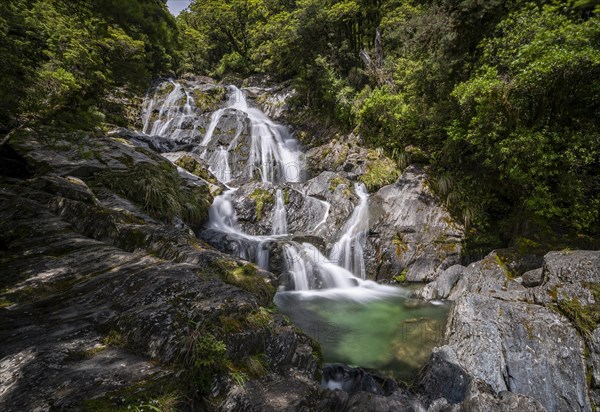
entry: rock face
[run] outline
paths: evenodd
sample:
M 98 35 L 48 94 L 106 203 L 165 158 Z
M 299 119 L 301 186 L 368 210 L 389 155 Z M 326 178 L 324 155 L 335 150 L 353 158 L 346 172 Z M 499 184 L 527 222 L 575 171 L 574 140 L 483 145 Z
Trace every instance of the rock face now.
M 537 399 L 549 410 L 591 411 L 587 392 L 583 342 L 567 319 L 545 308 L 518 302 L 505 302 L 473 293 L 456 301 L 448 325 L 448 346 L 455 351 L 458 363 L 474 376 L 483 380 L 496 392 L 507 391 L 531 396 Z
M 597 323 L 600 318 L 598 308 L 600 277 L 600 251 L 573 251 L 549 253 L 540 260 L 529 257 L 523 259 L 505 250 L 493 251 L 484 259 L 465 268 L 459 266 L 448 269 L 435 280 L 413 294 L 427 299 L 448 298 L 454 301 L 446 331 L 446 345 L 436 351 L 449 363 L 464 370 L 470 378 L 483 382 L 495 393 L 525 395 L 537 400 L 547 411 L 563 410 L 590 411 L 599 398 L 597 373 L 600 360 Z M 525 272 L 521 278 L 514 278 L 521 271 L 530 270 L 533 261 L 541 263 L 542 267 Z M 522 399 L 513 398 L 508 404 L 521 405 Z M 480 396 L 472 399 L 487 399 Z
M 192 399 L 197 408 L 228 409 L 221 399 L 210 398 L 241 390 L 233 371 L 246 377 L 248 386 L 260 381 L 283 381 L 281 388 L 270 388 L 268 393 L 282 399 L 278 406 L 288 409 L 301 394 L 318 392 L 318 355 L 309 339 L 278 315 L 272 315 L 263 308 L 271 303 L 276 286 L 274 275 L 214 250 L 198 241 L 190 230 L 195 220 L 185 213 L 170 217 L 140 202 L 135 192 L 116 193 L 102 176 L 109 164 L 113 179 L 134 173 L 137 169 L 152 166 L 154 179 L 149 185 L 158 187 L 166 183 L 178 185 L 173 200 L 183 199 L 189 183 L 162 157 L 103 137 L 78 140 L 79 146 L 58 145 L 51 137 L 30 132 L 14 136 L 9 143 L 25 160 L 33 178 L 0 178 L 0 289 L 0 410 L 31 410 L 100 408 L 112 410 L 154 401 L 178 392 L 180 406 Z M 241 396 L 232 410 L 239 410 L 248 397 Z M 60 135 L 58 142 L 72 142 L 71 137 Z M 94 149 L 93 157 L 80 155 Z M 288 395 L 289 386 L 298 390 Z
M 460 262 L 461 243 L 464 237 L 464 230 L 450 215 L 444 208 L 438 205 L 436 200 L 426 183 L 427 174 L 416 166 L 409 166 L 395 184 L 383 187 L 369 198 L 370 216 L 370 228 L 369 239 L 365 257 L 368 265 L 368 272 L 378 280 L 389 280 L 402 274 L 409 281 L 431 281 L 445 269 Z

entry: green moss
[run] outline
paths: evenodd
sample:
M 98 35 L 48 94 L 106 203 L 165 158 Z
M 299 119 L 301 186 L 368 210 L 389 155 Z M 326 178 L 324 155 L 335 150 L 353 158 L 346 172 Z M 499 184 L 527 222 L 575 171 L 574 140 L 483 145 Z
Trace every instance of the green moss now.
M 201 224 L 208 216 L 208 210 L 213 200 L 208 187 L 197 186 L 189 187 L 183 186 L 175 167 L 169 163 L 161 159 L 161 163 L 157 165 L 149 163 L 141 163 L 129 168 L 125 172 L 110 170 L 104 171 L 96 175 L 96 183 L 105 186 L 135 203 L 143 207 L 145 211 L 155 218 L 169 223 L 177 216 L 187 223 L 193 225 Z
M 257 220 L 260 221 L 262 217 L 262 212 L 265 206 L 270 205 L 268 204 L 273 204 L 273 196 L 269 191 L 257 188 L 250 194 L 249 198 L 254 201 L 256 206 L 256 210 Z
M 586 338 L 589 338 L 600 321 L 600 312 L 598 304 L 583 306 L 576 297 L 570 298 L 565 297 L 557 301 L 553 307 L 569 319 L 581 335 Z
M 197 108 L 203 113 L 210 112 L 217 110 L 221 102 L 225 99 L 227 92 L 225 88 L 221 86 L 216 87 L 205 91 L 198 89 L 194 89 L 193 92 L 194 100 Z
M 337 188 L 339 186 L 343 184 L 347 184 L 347 180 L 343 178 L 338 176 L 333 176 L 335 177 L 332 177 L 329 183 L 329 191 L 333 193 Z
M 176 165 L 195 175 L 200 177 L 205 180 L 216 185 L 220 182 L 200 163 L 195 160 L 192 156 L 188 155 L 182 155 L 175 163 Z
M 402 272 L 398 275 L 393 277 L 393 280 L 397 283 L 406 283 L 407 279 L 408 268 L 404 268 Z
M 119 347 L 125 347 L 127 342 L 123 334 L 120 332 L 116 330 L 110 330 L 103 340 L 103 344 L 106 346 Z
M 334 162 L 333 169 L 335 170 L 339 168 L 346 160 L 348 156 L 349 150 L 350 148 L 348 144 L 344 144 L 341 149 L 336 158 Z
M 408 250 L 408 246 L 406 242 L 404 241 L 402 236 L 400 233 L 396 233 L 392 240 L 392 243 L 395 247 L 395 253 L 398 258 L 402 258 L 402 257 Z
M 216 273 L 224 282 L 238 287 L 251 293 L 257 297 L 262 306 L 267 306 L 272 302 L 276 289 L 271 283 L 269 279 L 261 275 L 253 264 L 241 263 L 233 260 L 223 259 L 223 260 L 212 262 L 210 269 L 210 273 Z
M 370 191 L 375 191 L 384 186 L 394 183 L 397 179 L 400 172 L 396 165 L 393 161 L 382 155 L 380 155 L 378 151 L 369 150 L 369 157 L 371 159 L 367 164 L 366 173 L 360 176 L 359 179 L 366 187 Z

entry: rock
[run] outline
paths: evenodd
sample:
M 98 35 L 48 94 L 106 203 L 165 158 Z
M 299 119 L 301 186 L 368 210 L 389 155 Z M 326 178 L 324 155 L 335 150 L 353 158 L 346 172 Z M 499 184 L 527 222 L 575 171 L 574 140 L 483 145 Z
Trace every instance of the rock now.
M 340 389 L 351 394 L 361 391 L 388 396 L 398 389 L 397 383 L 392 379 L 379 377 L 369 373 L 361 368 L 354 368 L 341 364 L 328 364 L 323 367 L 321 386 L 331 389 Z
M 110 137 L 125 139 L 138 146 L 143 147 L 154 151 L 158 153 L 165 153 L 179 151 L 191 151 L 200 142 L 188 139 L 182 140 L 174 140 L 166 137 L 158 136 L 151 136 L 141 133 L 123 128 L 118 128 L 108 133 Z
M 566 301 L 585 306 L 595 304 L 597 301 L 593 291 L 600 283 L 600 251 L 564 251 L 562 252 L 550 252 L 544 256 L 543 274 L 544 284 L 532 290 L 535 302 L 546 304 Z
M 458 281 L 466 269 L 463 265 L 454 265 L 442 272 L 437 278 L 437 279 L 429 283 L 423 287 L 413 292 L 413 296 L 419 298 L 427 300 L 445 299 L 449 297 L 452 289 Z
M 528 301 L 530 298 L 527 289 L 513 279 L 511 273 L 494 250 L 490 254 L 480 261 L 472 263 L 463 271 L 462 275 L 456 283 L 448 297 L 449 300 L 456 300 L 471 293 L 476 293 L 498 298 L 508 301 Z
M 12 142 L 36 176 L 29 179 L 0 178 L 0 258 L 3 275 L 0 280 L 0 410 L 86 409 L 92 406 L 106 410 L 125 409 L 167 394 L 165 390 L 175 385 L 183 396 L 193 398 L 200 387 L 206 395 L 211 383 L 225 395 L 238 386 L 223 363 L 225 353 L 231 365 L 264 365 L 257 369 L 260 376 L 248 376 L 248 387 L 262 379 L 254 394 L 259 397 L 285 398 L 291 387 L 298 389 L 293 396 L 300 399 L 307 393 L 318 393 L 318 355 L 311 340 L 279 315 L 272 315 L 261 306 L 271 305 L 276 287 L 274 275 L 216 251 L 196 239 L 187 226 L 152 218 L 138 197 L 123 198 L 98 180 L 102 173 L 129 175 L 139 168 L 152 167 L 153 177 L 148 184 L 160 186 L 163 172 L 169 169 L 168 182 L 182 190 L 198 181 L 180 177 L 164 158 L 111 139 L 89 139 L 95 155 L 86 160 L 87 140 L 82 140 L 78 150 L 55 144 L 62 136 L 45 142 L 30 132 Z M 99 169 L 90 176 L 75 179 L 67 174 L 76 167 L 87 167 L 89 162 Z M 225 403 L 221 397 L 211 402 L 212 410 Z M 265 386 L 264 382 L 283 381 L 279 388 Z M 194 361 L 199 355 L 204 363 L 198 369 Z M 191 379 L 203 386 L 190 387 Z M 243 404 L 233 405 L 239 411 Z
M 457 364 L 464 368 L 469 374 L 486 382 L 496 392 L 508 391 L 529 396 L 537 400 L 548 410 L 566 410 L 591 411 L 590 403 L 587 392 L 583 342 L 573 327 L 566 318 L 541 306 L 518 302 L 507 302 L 477 294 L 469 294 L 458 299 L 452 309 L 447 328 L 447 344 L 456 355 Z
M 522 275 L 522 284 L 527 287 L 531 287 L 540 286 L 543 282 L 543 271 L 542 267 L 537 269 L 531 270 L 527 272 Z
M 470 384 L 472 380 L 471 376 L 461 367 L 457 364 L 456 355 L 450 347 L 445 346 L 434 350 L 429 360 L 421 372 L 417 382 L 419 388 L 428 398 L 431 401 L 441 398 L 445 399 L 449 403 L 456 404 L 462 402 L 465 398 Z
M 455 222 L 447 210 L 439 205 L 426 183 L 427 174 L 417 166 L 411 166 L 406 169 L 401 177 L 395 184 L 384 187 L 370 197 L 369 201 L 370 213 L 370 231 L 365 256 L 368 274 L 378 280 L 389 280 L 403 273 L 407 281 L 429 281 L 434 279 L 446 268 L 459 263 L 464 231 L 461 225 Z

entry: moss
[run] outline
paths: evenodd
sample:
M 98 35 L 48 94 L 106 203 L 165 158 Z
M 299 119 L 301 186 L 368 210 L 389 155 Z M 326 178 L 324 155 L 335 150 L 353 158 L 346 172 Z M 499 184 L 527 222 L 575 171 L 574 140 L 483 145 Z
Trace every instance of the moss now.
M 250 194 L 249 198 L 255 202 L 257 219 L 259 222 L 262 218 L 262 212 L 265 206 L 270 205 L 268 204 L 273 204 L 273 196 L 269 191 L 257 188 Z
M 137 204 L 142 206 L 145 211 L 155 218 L 170 223 L 176 215 L 190 225 L 200 225 L 208 216 L 208 211 L 213 200 L 208 187 L 197 186 L 189 187 L 184 187 L 175 167 L 163 160 L 157 165 L 150 163 L 140 163 L 124 172 L 109 170 L 97 174 L 95 182 L 108 188 Z
M 11 306 L 15 304 L 15 303 L 3 297 L 0 297 L 0 308 L 6 308 Z
M 339 168 L 346 160 L 347 159 L 350 148 L 351 147 L 347 144 L 343 144 L 341 149 L 337 155 L 337 156 L 334 162 L 333 169 L 335 170 Z
M 398 258 L 402 258 L 403 255 L 408 251 L 408 247 L 407 243 L 403 240 L 402 236 L 400 233 L 396 233 L 392 240 L 392 243 L 395 247 L 395 253 Z
M 200 163 L 193 158 L 192 156 L 188 155 L 182 155 L 175 163 L 176 165 L 195 175 L 200 177 L 205 180 L 218 186 L 219 182 L 201 163 Z
M 508 279 L 514 279 L 515 277 L 515 273 L 514 273 L 510 270 L 505 262 L 505 261 L 499 254 L 495 254 L 495 261 L 499 267 L 500 267 L 504 274 Z
M 272 301 L 276 290 L 268 278 L 262 276 L 253 264 L 246 263 L 242 263 L 232 260 L 223 259 L 223 260 L 213 262 L 210 267 L 210 272 L 215 273 L 226 283 L 236 286 L 251 293 L 257 297 L 262 306 L 269 305 Z
M 103 344 L 106 346 L 119 347 L 125 347 L 127 343 L 125 338 L 123 334 L 120 332 L 116 330 L 110 330 L 103 340 Z
M 329 191 L 333 193 L 337 188 L 339 186 L 343 184 L 347 184 L 347 180 L 343 178 L 338 176 L 335 176 L 330 179 L 329 186 Z
M 377 151 L 369 150 L 369 158 L 375 160 L 370 160 L 367 164 L 366 173 L 360 176 L 359 179 L 366 187 L 370 191 L 375 191 L 384 186 L 394 183 L 397 179 L 399 175 L 399 170 L 394 162 L 388 158 L 380 154 Z
M 197 89 L 192 90 L 193 95 L 196 106 L 202 113 L 211 112 L 217 110 L 221 102 L 225 99 L 227 92 L 225 88 L 221 86 L 204 91 Z
M 572 323 L 583 338 L 589 338 L 598 324 L 600 313 L 596 312 L 589 307 L 584 307 L 576 297 L 572 298 L 565 298 L 561 299 L 554 305 L 553 304 L 554 309 L 566 316 Z
M 404 268 L 402 272 L 398 275 L 393 277 L 393 280 L 397 283 L 406 283 L 407 279 L 408 268 Z

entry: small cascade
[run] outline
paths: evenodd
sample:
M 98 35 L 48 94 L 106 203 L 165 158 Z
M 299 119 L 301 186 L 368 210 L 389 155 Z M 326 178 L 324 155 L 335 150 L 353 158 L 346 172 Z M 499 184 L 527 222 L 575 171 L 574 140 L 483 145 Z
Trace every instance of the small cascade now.
M 220 182 L 225 183 L 229 182 L 232 178 L 232 174 L 231 169 L 229 163 L 229 152 L 226 147 L 221 147 L 215 151 L 208 161 L 209 166 L 210 165 L 209 169 L 215 176 Z
M 282 235 L 287 234 L 287 218 L 284 199 L 281 189 L 277 189 L 276 194 L 276 203 L 275 210 L 273 215 L 272 224 L 272 235 Z
M 208 146 L 212 142 L 215 131 L 224 115 L 229 111 L 234 110 L 246 116 L 250 120 L 251 143 L 250 151 L 245 170 L 239 172 L 244 176 L 250 178 L 255 177 L 255 172 L 259 174 L 263 182 L 300 182 L 303 168 L 301 161 L 301 153 L 299 149 L 299 144 L 289 133 L 287 128 L 276 124 L 257 108 L 250 108 L 243 92 L 235 86 L 230 85 L 227 106 L 216 111 L 211 116 L 210 123 L 203 138 L 200 146 L 204 148 L 201 152 L 204 158 L 210 158 Z M 239 123 L 236 136 L 227 149 L 232 152 L 235 148 L 241 132 Z
M 350 218 L 343 228 L 343 234 L 333 247 L 330 254 L 330 260 L 350 271 L 362 279 L 366 279 L 366 275 L 363 250 L 366 243 L 366 239 L 369 228 L 368 213 L 368 194 L 363 183 L 355 183 L 355 191 L 360 200 L 359 204 L 356 206 Z
M 194 99 L 188 91 L 179 83 L 170 80 L 159 87 L 152 98 L 148 99 L 144 106 L 142 117 L 143 127 L 142 131 L 146 134 L 167 137 L 174 140 L 179 140 L 186 131 L 184 127 L 189 122 L 195 121 L 195 111 L 196 107 Z M 160 95 L 169 84 L 173 87 L 158 109 L 158 114 L 156 114 L 157 106 L 161 100 Z

